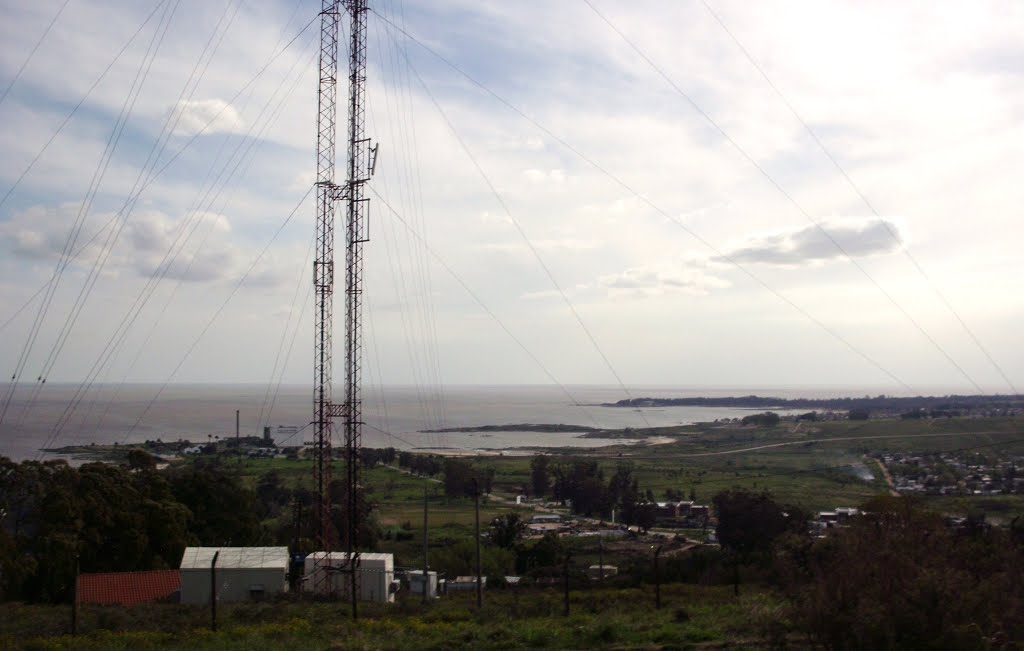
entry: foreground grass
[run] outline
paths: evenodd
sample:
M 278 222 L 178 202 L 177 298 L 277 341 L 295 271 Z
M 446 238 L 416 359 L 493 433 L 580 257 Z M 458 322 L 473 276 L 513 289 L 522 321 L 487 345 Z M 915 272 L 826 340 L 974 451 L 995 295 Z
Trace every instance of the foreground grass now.
M 476 649 L 534 648 L 570 649 L 615 648 L 694 648 L 707 645 L 746 648 L 762 646 L 781 606 L 766 593 L 750 590 L 737 599 L 728 587 L 678 585 L 662 587 L 663 608 L 655 611 L 652 588 L 582 592 L 572 594 L 569 617 L 562 616 L 562 596 L 555 590 L 527 592 L 496 591 L 486 594 L 484 609 L 476 610 L 472 595 L 452 596 L 423 607 L 411 594 L 394 606 L 365 605 L 360 620 L 352 623 L 347 604 L 309 603 L 275 603 L 226 605 L 221 608 L 219 631 L 209 630 L 209 609 L 174 605 L 157 605 L 84 609 L 80 621 L 80 636 L 67 636 L 68 607 L 0 605 L 0 648 L 23 649 L 445 649 L 468 647 Z

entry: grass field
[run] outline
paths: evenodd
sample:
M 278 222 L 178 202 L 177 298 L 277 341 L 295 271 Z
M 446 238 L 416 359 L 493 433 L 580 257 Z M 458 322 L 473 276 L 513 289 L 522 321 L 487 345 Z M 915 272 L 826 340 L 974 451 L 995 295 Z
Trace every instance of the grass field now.
M 987 455 L 1024 454 L 1024 418 L 999 418 L 845 421 L 787 424 L 772 428 L 740 427 L 734 424 L 657 428 L 660 435 L 671 434 L 675 442 L 654 446 L 615 446 L 588 450 L 574 449 L 552 450 L 554 457 L 562 454 L 597 458 L 609 477 L 618 462 L 631 461 L 642 491 L 650 488 L 656 499 L 663 499 L 668 488 L 707 504 L 716 493 L 732 487 L 769 491 L 778 501 L 813 511 L 858 505 L 888 490 L 877 465 L 865 456 L 882 452 L 931 452 L 972 449 Z M 474 518 L 472 500 L 445 498 L 439 481 L 410 475 L 395 468 L 377 467 L 364 472 L 364 481 L 383 527 L 405 527 L 421 536 L 424 490 L 428 496 L 430 528 L 468 531 Z M 483 456 L 468 459 L 475 464 L 495 468 L 494 494 L 480 505 L 482 523 L 509 509 L 514 498 L 530 485 L 530 458 L 521 456 Z M 1024 513 L 1024 499 L 1009 495 L 1003 498 L 957 497 L 929 498 L 928 502 L 939 511 L 961 514 L 974 507 L 1007 517 Z M 311 482 L 311 463 L 304 460 L 262 459 L 242 461 L 238 466 L 252 485 L 260 474 L 274 469 L 288 485 Z M 342 464 L 335 462 L 336 476 L 342 476 Z
M 347 604 L 285 602 L 225 605 L 220 608 L 218 633 L 209 629 L 210 616 L 207 608 L 172 605 L 82 608 L 78 637 L 67 635 L 69 607 L 0 604 L 0 647 L 16 649 L 199 649 L 222 650 L 247 649 L 491 649 L 526 648 L 579 649 L 605 647 L 645 649 L 718 647 L 743 648 L 763 646 L 765 635 L 771 635 L 782 606 L 770 594 L 750 588 L 736 598 L 729 587 L 676 585 L 662 587 L 662 609 L 654 609 L 653 587 L 572 593 L 569 617 L 563 616 L 562 592 L 552 589 L 517 593 L 511 590 L 487 592 L 483 609 L 477 610 L 470 595 L 451 596 L 423 607 L 415 596 L 390 606 L 365 604 L 361 620 L 351 622 Z

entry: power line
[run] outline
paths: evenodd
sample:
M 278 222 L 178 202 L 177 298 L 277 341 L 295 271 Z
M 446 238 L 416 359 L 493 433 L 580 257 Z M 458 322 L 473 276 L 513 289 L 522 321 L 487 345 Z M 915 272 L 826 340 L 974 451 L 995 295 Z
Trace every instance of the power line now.
M 588 0 L 581 0 L 626 43 L 699 114 L 749 163 L 820 232 L 824 235 L 845 258 L 888 300 L 951 365 L 980 393 L 985 393 L 980 386 L 897 300 L 815 219 L 796 200 L 790 193 L 735 140 L 670 77 L 646 54 Z
M 564 384 L 559 381 L 555 377 L 533 352 L 528 348 L 467 284 L 422 237 L 400 213 L 371 186 L 370 190 L 387 209 L 394 218 L 415 238 L 421 242 L 424 249 L 463 289 L 472 299 L 502 330 L 538 367 L 550 381 L 558 387 L 570 400 L 571 404 L 581 408 L 594 424 L 598 428 L 596 420 L 573 395 Z
M 631 394 L 613 365 L 580 315 L 576 308 L 554 276 L 552 272 L 509 208 L 504 199 L 479 163 L 415 68 L 406 56 L 406 61 L 427 95 L 444 120 L 459 144 L 509 219 L 568 308 L 598 354 L 627 398 L 632 399 Z M 651 426 L 642 410 L 640 415 L 645 424 Z
M 41 36 L 39 37 L 27 56 L 20 66 L 16 73 L 0 96 L 0 104 L 1 106 L 7 97 L 11 89 L 21 76 L 26 67 L 31 60 L 50 31 L 71 0 L 65 0 L 48 24 Z
M 175 240 L 130 309 L 125 315 L 90 372 L 71 405 L 72 411 L 89 390 L 103 367 L 126 338 L 130 329 L 185 246 L 202 221 L 199 215 L 210 210 L 243 165 L 251 162 L 255 150 L 262 142 L 262 136 L 270 126 L 279 117 L 285 103 L 289 99 L 302 75 L 297 75 L 288 92 L 278 101 L 278 105 L 267 119 L 261 122 L 264 114 L 284 87 L 287 80 L 301 59 L 297 59 L 282 79 L 238 143 L 209 187 L 197 197 Z M 204 186 L 212 175 L 220 156 L 220 151 L 200 187 Z M 197 254 L 207 242 L 205 236 L 196 251 Z M 167 310 L 174 293 L 164 305 L 163 311 Z M 226 208 L 227 197 L 220 207 L 220 213 Z M 108 404 L 104 414 L 113 403 L 113 398 Z M 195 253 L 185 274 L 195 260 Z M 138 353 L 144 350 L 149 337 Z M 217 120 L 216 116 L 206 126 Z M 208 236 L 213 225 L 206 231 Z M 159 317 L 153 328 L 159 324 Z M 205 202 L 205 210 L 201 210 Z
M 45 320 L 66 266 L 65 262 L 77 241 L 86 216 L 99 189 L 107 169 L 133 110 L 157 53 L 161 46 L 170 24 L 170 20 L 180 1 L 176 0 L 172 7 L 165 7 L 123 103 L 100 159 L 97 163 L 88 189 L 69 232 L 60 256 L 54 281 L 50 285 L 37 313 L 17 361 L 9 389 L 0 412 L 0 423 L 2 423 L 35 343 Z M 55 345 L 59 344 L 70 320 L 77 317 L 83 293 L 90 284 L 95 282 L 97 266 L 102 267 L 102 262 L 109 253 L 108 247 L 112 237 L 120 228 L 116 226 L 109 234 L 102 250 L 82 287 Z M 42 381 L 45 370 L 39 374 L 38 382 Z
M 209 330 L 214 324 L 221 314 L 278 237 L 313 191 L 313 185 L 306 192 L 295 207 L 277 229 L 260 252 L 253 260 L 247 269 L 186 351 L 178 363 L 139 416 L 125 437 L 126 440 L 134 431 L 168 385 L 173 379 Z
M 671 214 L 580 150 L 465 71 L 459 66 L 399 26 L 389 21 L 378 13 L 379 17 L 393 28 L 483 91 L 599 172 L 634 197 L 667 219 L 708 249 L 740 271 L 761 287 L 789 306 L 851 351 L 899 385 L 910 394 L 914 391 L 907 383 L 840 334 L 812 315 L 805 309 L 770 285 L 752 270 L 696 232 L 676 216 Z
M 1 208 L 49 147 L 68 124 L 121 57 L 127 50 L 153 17 L 169 0 L 161 0 L 148 15 L 92 84 L 78 102 L 65 117 L 57 128 L 40 149 L 0 200 Z
M 256 73 L 221 109 L 157 170 L 151 173 L 143 184 L 127 200 L 118 213 L 118 217 L 132 209 L 139 196 L 203 134 L 216 122 L 232 103 L 254 84 L 281 55 L 290 48 L 313 23 L 318 16 L 314 16 L 283 48 L 272 55 L 269 59 Z M 80 394 L 76 393 L 76 397 L 62 415 L 55 427 L 54 435 L 58 435 L 67 418 L 81 400 Z M 87 385 L 79 386 L 79 393 Z
M 878 217 L 891 238 L 898 244 L 903 244 L 902 240 L 889 222 L 883 219 L 876 208 L 803 117 L 748 50 L 712 8 L 706 0 L 701 0 L 704 7 L 744 55 L 810 136 L 820 150 L 838 171 L 850 187 L 872 214 Z M 947 309 L 955 318 L 976 346 L 1004 380 L 1014 394 L 1018 394 L 1018 390 L 1003 369 L 995 360 L 974 332 L 923 268 L 907 246 L 902 246 L 901 250 L 917 271 L 926 281 L 929 286 Z

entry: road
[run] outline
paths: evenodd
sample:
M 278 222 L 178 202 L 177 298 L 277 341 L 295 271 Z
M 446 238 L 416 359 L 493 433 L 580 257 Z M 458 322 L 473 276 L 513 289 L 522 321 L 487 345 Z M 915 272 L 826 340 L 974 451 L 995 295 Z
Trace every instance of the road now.
M 822 443 L 833 442 L 917 438 L 954 437 L 972 435 L 994 435 L 1017 434 L 1017 432 L 995 431 L 985 432 L 957 432 L 914 434 L 898 434 L 824 438 L 789 441 L 721 451 L 681 454 L 672 454 L 672 458 L 691 458 L 728 455 L 794 445 L 804 445 L 810 443 Z M 639 458 L 632 455 L 628 458 Z

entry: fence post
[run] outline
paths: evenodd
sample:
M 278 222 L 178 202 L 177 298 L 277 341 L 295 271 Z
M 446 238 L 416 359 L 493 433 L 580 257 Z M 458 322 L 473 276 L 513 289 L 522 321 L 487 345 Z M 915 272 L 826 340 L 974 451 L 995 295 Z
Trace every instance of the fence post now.
M 424 489 L 423 522 L 423 551 L 424 555 L 423 560 L 423 587 L 422 603 L 426 604 L 428 600 L 428 588 L 429 582 L 428 563 L 429 557 L 428 534 L 428 489 L 425 484 Z
M 474 477 L 473 482 L 475 506 L 475 533 L 476 555 L 476 587 L 477 607 L 482 609 L 482 582 L 480 536 L 480 519 L 479 504 L 480 492 L 478 480 Z
M 79 591 L 80 567 L 80 562 L 78 554 L 76 554 L 75 573 L 73 595 L 71 626 L 71 635 L 73 636 L 77 635 L 78 623 Z
M 660 545 L 656 547 L 654 554 L 654 567 L 655 593 L 655 605 L 656 609 L 661 609 L 660 579 L 659 568 L 659 556 L 662 550 L 662 546 Z
M 570 613 L 570 605 L 569 598 L 570 594 L 569 581 L 569 565 L 571 557 L 571 553 L 567 553 L 564 562 L 563 570 L 564 588 L 564 616 L 568 617 Z
M 217 630 L 217 611 L 216 607 L 217 597 L 216 565 L 219 555 L 219 550 L 214 553 L 211 563 L 211 623 L 212 629 L 215 633 Z

